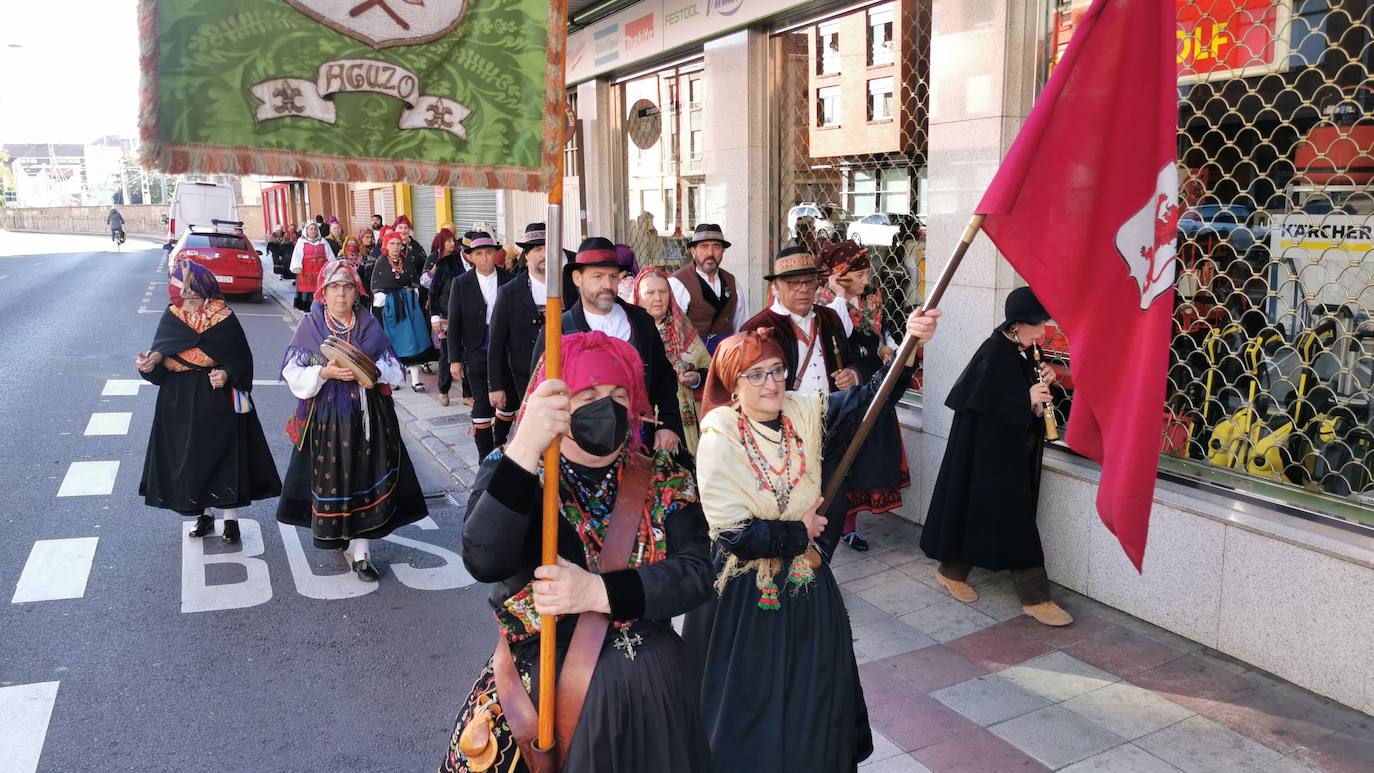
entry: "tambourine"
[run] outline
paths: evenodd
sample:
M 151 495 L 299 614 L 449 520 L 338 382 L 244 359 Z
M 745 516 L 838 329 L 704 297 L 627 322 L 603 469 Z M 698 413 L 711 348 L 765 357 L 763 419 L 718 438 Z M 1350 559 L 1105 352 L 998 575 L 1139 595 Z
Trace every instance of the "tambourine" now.
M 362 351 L 345 340 L 331 335 L 323 341 L 320 347 L 321 353 L 334 365 L 348 369 L 354 374 L 356 381 L 365 388 L 372 388 L 380 379 L 380 372 L 373 360 Z

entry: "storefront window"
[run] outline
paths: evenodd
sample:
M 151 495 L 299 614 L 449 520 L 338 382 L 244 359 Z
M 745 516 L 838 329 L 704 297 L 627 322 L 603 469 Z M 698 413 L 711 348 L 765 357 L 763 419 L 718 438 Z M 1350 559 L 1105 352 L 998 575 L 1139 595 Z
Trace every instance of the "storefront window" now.
M 627 216 L 617 236 L 634 249 L 641 265 L 674 266 L 683 259 L 686 240 L 696 223 L 700 204 L 688 192 L 704 183 L 703 157 L 705 152 L 702 124 L 703 96 L 702 63 L 697 61 L 628 80 L 618 86 L 625 117 L 626 179 L 624 198 Z
M 1247 490 L 1374 526 L 1374 322 L 1374 81 L 1374 3 L 1315 0 L 1178 0 L 1180 217 L 1177 238 L 1179 256 L 1162 466 L 1172 472 Z M 1061 3 L 1054 25 L 1061 38 L 1087 3 Z M 1052 346 L 1072 387 L 1072 342 L 1060 338 Z M 1061 409 L 1072 414 L 1071 392 Z
M 873 269 L 869 292 L 880 296 L 888 332 L 896 339 L 907 310 L 920 303 L 924 294 L 924 226 L 914 214 L 922 207 L 920 175 L 926 165 L 930 6 L 927 0 L 876 3 L 821 18 L 774 34 L 771 49 L 777 74 L 777 207 L 774 236 L 776 245 L 799 244 L 819 253 L 825 244 L 851 238 L 868 247 Z M 918 373 L 910 386 L 918 391 L 924 375 Z

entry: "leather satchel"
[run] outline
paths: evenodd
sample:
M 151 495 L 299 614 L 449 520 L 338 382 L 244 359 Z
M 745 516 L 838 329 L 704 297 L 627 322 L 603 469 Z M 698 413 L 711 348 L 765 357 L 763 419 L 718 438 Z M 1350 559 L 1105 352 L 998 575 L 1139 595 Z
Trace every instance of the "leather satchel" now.
M 558 677 L 555 716 L 555 748 L 538 750 L 538 714 L 515 666 L 508 642 L 500 638 L 493 657 L 493 669 L 498 700 L 527 765 L 532 773 L 555 773 L 561 769 L 574 736 L 591 680 L 601 653 L 610 622 L 606 614 L 584 611 L 579 617 Z M 635 543 L 650 477 L 649 463 L 631 456 L 624 471 L 601 552 L 599 572 L 627 568 Z

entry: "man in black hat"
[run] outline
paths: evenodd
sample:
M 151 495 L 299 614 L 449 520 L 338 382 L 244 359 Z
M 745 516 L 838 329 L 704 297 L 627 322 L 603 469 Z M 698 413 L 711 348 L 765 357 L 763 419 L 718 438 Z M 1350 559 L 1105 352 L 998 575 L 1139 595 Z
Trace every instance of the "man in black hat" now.
M 499 287 L 511 279 L 510 273 L 495 266 L 496 255 L 503 249 L 488 233 L 478 232 L 463 250 L 474 268 L 455 279 L 449 292 L 447 344 L 452 377 L 459 380 L 466 373 L 473 392 L 472 421 L 475 442 L 480 460 L 484 459 L 496 446 L 504 443 L 510 422 L 496 422 L 495 409 L 489 400 L 488 369 L 488 333 Z
M 543 325 L 547 296 L 545 271 L 546 261 L 545 223 L 529 223 L 517 245 L 521 248 L 526 268 L 499 289 L 492 314 L 488 355 L 489 402 L 495 408 L 499 431 L 499 423 L 513 421 L 529 383 L 536 341 Z
M 742 329 L 771 328 L 783 349 L 787 373 L 787 389 L 800 392 L 831 392 L 846 389 L 864 381 L 872 375 L 874 367 L 852 355 L 842 320 L 832 308 L 814 304 L 821 274 L 817 259 L 806 246 L 791 246 L 782 250 L 774 260 L 772 272 L 764 278 L 771 283 L 775 300 L 771 306 L 745 322 Z
M 653 439 L 654 449 L 675 452 L 681 443 L 682 433 L 681 418 L 677 400 L 677 373 L 667 358 L 665 348 L 652 316 L 639 306 L 627 303 L 618 297 L 617 290 L 621 268 L 614 244 L 607 238 L 592 237 L 583 241 L 564 269 L 564 297 L 576 298 L 562 316 L 562 332 L 566 334 L 596 330 L 628 342 L 638 351 L 643 362 L 646 389 L 655 410 L 658 427 Z M 535 360 L 544 353 L 544 335 L 541 327 L 535 342 Z M 576 287 L 576 295 L 567 290 Z
M 1063 626 L 1072 623 L 1073 616 L 1053 601 L 1037 521 L 1041 466 L 1045 432 L 1043 414 L 1055 376 L 1052 367 L 1034 362 L 1033 348 L 1045 336 L 1045 324 L 1051 317 L 1028 287 L 1013 289 L 1005 304 L 1006 319 L 981 345 L 947 394 L 945 406 L 954 411 L 949 438 L 933 491 L 920 543 L 925 556 L 940 562 L 934 579 L 957 600 L 970 605 L 978 600 L 978 592 L 966 581 L 973 566 L 996 572 L 1008 569 L 1025 613 L 1044 625 Z
M 749 318 L 748 304 L 739 296 L 735 276 L 719 267 L 725 252 L 732 244 L 725 239 L 718 224 L 702 223 L 697 225 L 688 246 L 691 263 L 685 264 L 669 278 L 669 285 L 676 301 L 703 340 L 709 352 L 714 353 L 717 343 L 740 329 L 743 322 Z

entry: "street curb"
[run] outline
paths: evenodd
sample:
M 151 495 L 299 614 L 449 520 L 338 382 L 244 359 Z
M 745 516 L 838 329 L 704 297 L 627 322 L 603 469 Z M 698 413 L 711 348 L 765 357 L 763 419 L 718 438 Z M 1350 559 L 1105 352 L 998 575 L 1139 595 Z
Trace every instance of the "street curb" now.
M 471 490 L 477 470 L 466 464 L 441 438 L 434 434 L 428 421 L 418 417 L 405 406 L 405 396 L 398 391 L 393 391 L 393 402 L 399 422 L 405 431 L 414 438 L 449 475 L 458 488 L 457 494 L 465 494 Z M 283 314 L 292 320 L 293 324 L 298 324 L 306 316 L 279 293 L 276 285 L 268 286 L 265 280 L 264 285 L 264 298 L 270 298 L 281 307 Z

